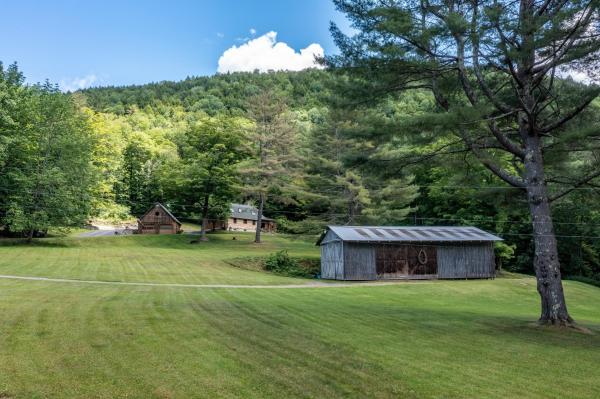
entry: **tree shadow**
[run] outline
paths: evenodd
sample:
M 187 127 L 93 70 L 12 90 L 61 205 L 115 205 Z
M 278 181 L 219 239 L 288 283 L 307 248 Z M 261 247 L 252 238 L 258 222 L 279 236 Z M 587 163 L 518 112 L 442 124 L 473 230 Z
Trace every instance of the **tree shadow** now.
M 16 238 L 4 238 L 0 240 L 0 247 L 48 247 L 50 248 L 55 247 L 59 248 L 74 247 L 80 246 L 77 242 L 73 240 L 60 239 L 54 238 L 40 238 L 34 239 L 30 242 L 23 238 L 22 239 Z

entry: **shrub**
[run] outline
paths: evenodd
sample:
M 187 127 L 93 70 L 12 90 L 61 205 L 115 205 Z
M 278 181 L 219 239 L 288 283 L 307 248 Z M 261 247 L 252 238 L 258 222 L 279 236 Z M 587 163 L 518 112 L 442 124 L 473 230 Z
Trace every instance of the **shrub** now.
M 295 259 L 291 258 L 286 250 L 282 250 L 270 255 L 269 255 L 265 262 L 265 269 L 269 271 L 276 272 L 284 272 L 282 271 L 297 269 L 298 267 L 298 263 Z
M 282 250 L 268 256 L 264 264 L 265 270 L 279 274 L 294 277 L 303 277 L 312 278 L 318 275 L 320 268 L 320 262 L 316 259 L 300 259 L 300 260 L 290 257 L 286 250 Z

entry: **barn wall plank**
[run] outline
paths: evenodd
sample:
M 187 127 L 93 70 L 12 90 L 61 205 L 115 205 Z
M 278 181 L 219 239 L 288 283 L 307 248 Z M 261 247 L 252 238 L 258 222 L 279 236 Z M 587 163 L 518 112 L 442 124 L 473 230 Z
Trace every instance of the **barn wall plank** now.
M 483 244 L 447 245 L 440 245 L 437 252 L 438 260 L 438 278 L 443 279 L 491 278 L 495 277 L 495 260 L 493 248 L 493 244 L 487 243 Z
M 362 244 L 345 242 L 344 245 L 344 280 L 377 280 L 376 267 L 375 246 L 368 244 Z
M 340 241 L 331 241 L 321 246 L 321 277 L 324 279 L 343 279 L 343 243 Z

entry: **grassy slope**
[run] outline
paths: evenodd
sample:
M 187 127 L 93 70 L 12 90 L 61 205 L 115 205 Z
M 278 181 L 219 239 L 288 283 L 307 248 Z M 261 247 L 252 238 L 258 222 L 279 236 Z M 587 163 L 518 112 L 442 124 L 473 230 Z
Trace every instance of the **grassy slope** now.
M 249 233 L 211 235 L 211 242 L 191 245 L 190 241 L 198 238 L 184 235 L 172 236 L 138 236 L 90 238 L 67 238 L 38 241 L 34 249 L 18 245 L 10 245 L 0 246 L 0 274 L 7 275 L 54 277 L 90 280 L 202 284 L 266 284 L 297 283 L 298 280 L 244 270 L 233 270 L 225 261 L 229 258 L 244 256 L 261 256 L 285 248 L 289 249 L 290 254 L 300 256 L 318 256 L 318 249 L 313 242 L 287 239 L 280 236 L 267 236 L 264 244 L 258 245 L 252 243 L 254 236 Z
M 530 322 L 535 319 L 539 306 L 533 278 L 486 281 L 444 281 L 381 287 L 279 290 L 249 289 L 206 289 L 105 286 L 0 280 L 0 397 L 178 398 L 195 397 L 479 397 L 600 397 L 600 329 L 600 289 L 569 281 L 565 285 L 572 314 L 597 334 L 593 335 L 533 328 Z M 232 242 L 224 235 L 205 248 L 189 247 L 184 237 L 142 237 L 74 240 L 64 247 L 0 247 L 0 272 L 87 278 L 104 277 L 162 282 L 217 282 L 276 283 L 291 280 L 228 268 L 218 258 L 266 252 L 287 244 L 298 254 L 315 254 L 315 249 L 306 243 L 274 239 L 259 249 L 244 241 Z M 154 266 L 169 258 L 176 258 L 172 272 Z M 44 265 L 33 266 L 36 258 Z

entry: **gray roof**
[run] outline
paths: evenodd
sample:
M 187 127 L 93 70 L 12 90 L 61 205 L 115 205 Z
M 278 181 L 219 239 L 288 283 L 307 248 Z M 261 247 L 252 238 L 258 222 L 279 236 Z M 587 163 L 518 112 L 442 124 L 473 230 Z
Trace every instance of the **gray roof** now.
M 232 218 L 244 219 L 258 221 L 258 210 L 256 207 L 249 205 L 235 204 L 231 204 L 230 210 Z M 266 221 L 273 221 L 273 219 L 264 216 L 264 212 L 261 220 Z
M 360 242 L 489 242 L 502 241 L 502 239 L 475 227 L 427 226 L 400 226 L 396 227 L 386 226 L 328 226 L 326 231 L 319 239 L 316 245 L 319 245 L 328 231 L 332 232 L 343 241 Z

